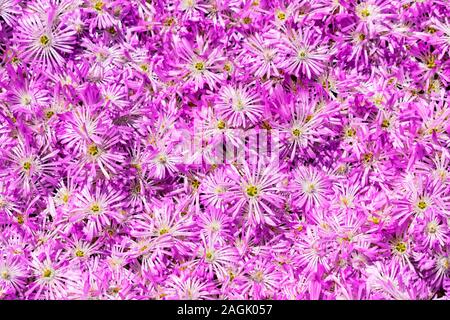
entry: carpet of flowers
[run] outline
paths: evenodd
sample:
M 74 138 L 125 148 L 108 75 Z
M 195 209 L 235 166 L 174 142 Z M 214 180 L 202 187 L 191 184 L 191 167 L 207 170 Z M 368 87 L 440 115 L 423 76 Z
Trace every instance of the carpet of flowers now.
M 69 0 L 0 0 L 0 299 L 446 299 L 450 297 L 450 99 L 450 4 L 448 0 Z

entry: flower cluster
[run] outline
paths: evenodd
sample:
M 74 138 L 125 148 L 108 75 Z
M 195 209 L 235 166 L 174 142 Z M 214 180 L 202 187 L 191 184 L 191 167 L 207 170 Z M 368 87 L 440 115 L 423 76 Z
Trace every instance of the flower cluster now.
M 445 299 L 450 297 L 450 27 L 450 4 L 445 0 L 155 0 L 0 0 L 0 299 Z

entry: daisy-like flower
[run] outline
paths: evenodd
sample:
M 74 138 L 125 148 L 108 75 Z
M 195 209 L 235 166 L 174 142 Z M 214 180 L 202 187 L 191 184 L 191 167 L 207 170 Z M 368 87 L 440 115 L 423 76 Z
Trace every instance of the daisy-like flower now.
M 22 76 L 22 69 L 19 67 L 17 77 L 14 78 L 13 88 L 7 93 L 6 100 L 10 107 L 11 111 L 18 113 L 32 114 L 37 114 L 49 102 L 48 91 L 42 87 L 43 79 L 38 77 L 36 78 L 28 79 Z
M 311 157 L 317 156 L 312 150 L 315 143 L 321 142 L 324 137 L 331 133 L 322 124 L 325 113 L 320 102 L 315 100 L 311 100 L 306 93 L 300 94 L 298 98 L 288 95 L 283 92 L 277 92 L 278 98 L 276 104 L 279 108 L 280 115 L 283 119 L 282 123 L 276 125 L 276 129 L 279 130 L 283 144 L 282 150 L 283 154 L 288 154 L 291 161 L 299 154 Z
M 403 236 L 396 236 L 389 241 L 389 242 L 392 258 L 392 260 L 399 264 L 403 266 L 407 264 L 412 265 L 411 262 L 411 256 L 412 250 L 411 245 L 411 241 Z
M 180 60 L 179 69 L 171 72 L 171 75 L 185 79 L 187 85 L 193 84 L 195 89 L 202 89 L 205 83 L 212 89 L 217 87 L 217 83 L 222 80 L 222 73 L 220 73 L 221 63 L 226 59 L 221 56 L 220 48 L 212 49 L 208 48 L 207 41 L 199 36 L 197 36 L 196 41 L 199 48 L 194 48 L 188 40 L 184 38 L 177 42 L 176 51 Z
M 247 211 L 246 219 L 248 219 L 249 226 L 253 226 L 263 224 L 267 224 L 272 226 L 276 225 L 274 218 L 276 212 L 274 208 L 280 205 L 283 201 L 283 196 L 279 193 L 284 189 L 281 183 L 284 177 L 279 167 L 273 162 L 269 165 L 264 164 L 262 160 L 252 165 L 245 163 L 240 172 L 233 166 L 235 173 L 232 180 L 236 183 L 230 190 L 230 200 L 236 202 L 232 210 L 234 216 L 238 215 L 243 209 Z
M 206 6 L 206 4 L 198 0 L 178 0 L 177 3 L 178 3 L 178 7 L 181 12 L 183 12 L 183 16 L 187 19 L 198 20 L 200 15 L 206 13 L 207 13 Z
M 203 181 L 200 187 L 200 197 L 204 204 L 211 207 L 220 208 L 225 205 L 228 191 L 232 185 L 232 180 L 228 177 L 226 169 L 222 168 L 223 169 L 217 169 L 210 173 Z
M 411 182 L 405 181 L 405 191 L 401 193 L 401 198 L 395 200 L 396 208 L 393 218 L 397 220 L 400 225 L 411 219 L 415 220 L 418 217 L 423 217 L 425 212 L 429 210 L 444 210 L 448 205 L 450 198 L 445 195 L 445 186 L 438 182 L 437 183 L 425 177 L 421 177 L 415 178 L 415 176 Z
M 442 282 L 450 273 L 450 260 L 448 252 L 444 252 L 436 255 L 434 262 L 433 273 L 434 273 L 434 277 L 433 281 L 438 284 L 442 283 Z
M 433 17 L 431 21 L 433 25 L 440 33 L 436 35 L 433 42 L 437 45 L 441 47 L 441 55 L 439 56 L 440 60 L 446 53 L 450 55 L 450 21 L 446 19 L 445 18 L 445 22 L 439 20 Z
M 89 5 L 88 10 L 95 15 L 91 22 L 90 29 L 92 30 L 96 27 L 104 29 L 114 26 L 116 22 L 108 9 L 110 6 L 110 1 L 106 0 L 88 0 Z
M 55 204 L 57 205 L 66 206 L 71 203 L 75 198 L 75 196 L 78 192 L 76 183 L 70 174 L 68 174 L 67 177 L 67 182 L 62 181 L 58 186 L 54 195 Z
M 293 191 L 293 200 L 295 201 L 295 205 L 308 211 L 312 209 L 321 207 L 326 201 L 330 195 L 331 185 L 329 179 L 319 171 L 311 167 L 299 167 L 296 171 L 292 180 L 291 181 L 291 185 L 289 189 Z
M 24 287 L 25 283 L 25 279 L 27 275 L 23 263 L 18 259 L 16 259 L 12 256 L 8 256 L 1 259 L 0 262 L 0 284 L 1 284 L 7 287 L 11 287 L 15 290 L 19 290 Z
M 318 272 L 322 268 L 329 270 L 331 267 L 330 258 L 332 255 L 334 243 L 328 241 L 321 236 L 319 229 L 315 226 L 310 226 L 296 244 L 295 247 L 298 253 L 296 259 L 298 264 L 307 271 L 307 274 Z
M 102 96 L 105 102 L 105 107 L 108 107 L 110 105 L 114 108 L 116 108 L 120 110 L 122 110 L 127 107 L 127 103 L 125 99 L 126 98 L 126 94 L 123 87 L 117 84 L 111 86 L 109 86 L 103 89 L 101 93 Z
M 120 201 L 123 199 L 123 194 L 119 191 L 114 192 L 111 186 L 101 186 L 97 185 L 94 189 L 87 186 L 83 189 L 77 197 L 76 209 L 75 210 L 76 214 L 72 216 L 71 220 L 77 222 L 87 218 L 84 230 L 88 240 L 92 240 L 96 236 L 100 234 L 105 228 L 111 224 L 112 220 L 120 220 L 121 216 L 119 212 Z
M 198 219 L 198 223 L 204 235 L 209 238 L 213 237 L 219 244 L 223 244 L 228 240 L 231 235 L 231 224 L 232 220 L 224 211 L 217 209 L 209 209 L 202 213 Z
M 140 239 L 144 240 L 146 248 L 140 253 L 150 253 L 146 256 L 150 261 L 147 263 L 152 264 L 151 260 L 156 256 L 150 250 L 152 247 L 155 254 L 163 253 L 171 256 L 170 249 L 180 252 L 189 251 L 191 246 L 190 239 L 194 233 L 190 230 L 194 225 L 191 218 L 172 205 L 165 203 L 143 215 L 136 216 L 131 226 L 131 233 Z M 151 242 L 149 246 L 149 239 Z
M 434 158 L 426 157 L 420 161 L 416 163 L 416 170 L 422 174 L 429 174 L 430 170 L 434 179 L 438 180 L 445 184 L 449 183 L 450 173 L 450 156 L 445 153 L 436 154 Z
M 70 260 L 81 261 L 85 261 L 89 259 L 93 255 L 99 252 L 100 243 L 98 242 L 90 243 L 77 238 L 72 235 L 72 238 L 68 238 L 68 252 Z
M 354 209 L 357 205 L 358 195 L 361 189 L 357 184 L 353 185 L 349 183 L 345 183 L 342 181 L 336 184 L 335 187 L 336 190 L 334 194 L 334 199 L 332 207 L 340 208 L 341 210 L 350 209 Z
M 382 263 L 378 261 L 373 265 L 368 267 L 366 271 L 368 276 L 367 283 L 370 287 L 373 290 L 380 293 L 383 297 L 388 299 L 407 300 L 411 298 L 407 290 L 404 286 L 399 284 L 398 274 L 403 271 L 399 264 L 392 262 L 386 263 Z
M 19 14 L 20 12 L 20 8 L 19 4 L 20 0 L 0 0 L 0 16 L 9 26 L 13 26 L 14 19 L 15 15 Z M 2 28 L 0 24 L 0 26 L 0 31 Z
M 270 39 L 266 39 L 265 37 L 258 34 L 254 34 L 256 35 L 249 37 L 248 41 L 245 46 L 246 51 L 243 55 L 249 60 L 245 62 L 248 64 L 248 72 L 250 72 L 256 76 L 261 78 L 264 77 L 268 79 L 272 76 L 279 76 L 278 67 L 280 63 L 280 57 L 276 47 Z
M 62 143 L 66 144 L 68 148 L 73 149 L 77 153 L 81 153 L 91 141 L 99 143 L 101 140 L 102 135 L 106 133 L 106 126 L 103 125 L 105 117 L 102 112 L 97 115 L 89 107 L 81 107 L 73 112 L 70 119 L 65 122 L 65 129 L 60 138 Z
M 19 26 L 17 30 L 17 35 L 18 41 L 24 48 L 22 58 L 33 63 L 40 63 L 45 67 L 50 67 L 55 68 L 64 64 L 63 54 L 72 52 L 73 48 L 74 38 L 75 31 L 70 29 L 61 23 L 53 24 L 49 15 L 48 21 L 42 20 L 38 14 L 23 17 L 19 22 Z
M 158 179 L 162 179 L 168 175 L 177 172 L 177 164 L 181 163 L 182 157 L 176 153 L 176 149 L 172 146 L 168 146 L 166 147 L 162 147 L 154 150 L 149 157 L 151 159 L 147 166 L 148 166 L 148 170 L 151 175 Z
M 62 260 L 58 260 L 60 255 L 55 256 L 52 260 L 47 252 L 45 252 L 45 256 L 42 261 L 37 255 L 32 255 L 31 270 L 35 277 L 35 281 L 29 285 L 26 295 L 31 296 L 36 299 L 42 298 L 47 299 L 67 299 L 69 294 L 70 288 L 76 287 L 76 283 L 80 280 L 77 271 L 72 269 L 71 266 L 66 263 Z
M 57 150 L 47 150 L 43 149 L 39 152 L 37 152 L 30 147 L 26 141 L 22 140 L 11 150 L 11 153 L 7 159 L 13 163 L 14 171 L 13 171 L 23 188 L 24 192 L 28 193 L 33 190 L 37 190 L 43 193 L 46 185 L 51 185 L 55 183 L 54 175 L 58 165 L 54 160 L 54 158 L 59 151 Z M 2 171 L 1 176 L 9 176 L 11 172 L 6 173 Z
M 211 299 L 219 292 L 212 282 L 197 277 L 186 272 L 183 272 L 180 276 L 172 275 L 168 280 L 166 284 L 165 297 L 166 299 L 187 300 L 198 300 Z
M 281 276 L 280 272 L 276 270 L 275 266 L 271 262 L 264 259 L 259 259 L 250 263 L 246 270 L 245 274 L 242 279 L 242 283 L 239 287 L 239 290 L 247 297 L 253 297 L 257 299 L 268 299 L 274 294 L 281 285 Z
M 241 85 L 234 87 L 230 85 L 225 86 L 221 91 L 216 107 L 218 113 L 222 118 L 227 120 L 230 125 L 234 127 L 245 127 L 251 124 L 256 124 L 261 118 L 264 112 L 264 108 L 257 93 L 248 86 Z
M 14 212 L 18 212 L 17 204 L 15 203 L 15 199 L 11 191 L 12 190 L 14 185 L 11 181 L 10 183 L 0 182 L 0 212 L 7 215 L 12 216 L 14 215 Z
M 108 181 L 112 175 L 116 174 L 118 170 L 123 162 L 124 156 L 122 152 L 114 150 L 112 147 L 118 143 L 119 137 L 113 132 L 109 132 L 97 143 L 92 141 L 82 149 L 82 154 L 81 159 L 70 166 L 69 168 L 75 172 L 79 172 L 85 169 L 90 169 L 92 176 L 96 176 L 98 168 Z
M 215 235 L 208 237 L 202 236 L 202 247 L 199 248 L 199 258 L 188 263 L 188 265 L 193 265 L 200 269 L 204 269 L 212 278 L 213 275 L 222 281 L 228 274 L 228 270 L 237 264 L 238 253 L 235 247 L 220 245 Z
M 418 228 L 420 233 L 417 237 L 423 239 L 421 242 L 430 249 L 437 246 L 445 246 L 448 240 L 448 227 L 445 222 L 443 222 L 441 217 L 433 211 L 427 211 L 423 220 L 419 223 L 420 227 Z
M 371 31 L 381 32 L 387 30 L 387 28 L 383 22 L 388 21 L 393 16 L 392 11 L 392 5 L 390 2 L 383 0 L 365 0 L 367 1 L 362 1 L 356 5 L 354 11 L 359 20 L 359 25 L 367 25 Z
M 322 42 L 320 38 L 315 36 L 311 29 L 304 29 L 298 32 L 290 29 L 284 39 L 284 46 L 280 47 L 284 55 L 280 64 L 280 67 L 285 69 L 288 72 L 297 76 L 305 75 L 310 79 L 322 74 L 327 63 L 329 50 L 325 46 L 321 46 L 320 43 Z

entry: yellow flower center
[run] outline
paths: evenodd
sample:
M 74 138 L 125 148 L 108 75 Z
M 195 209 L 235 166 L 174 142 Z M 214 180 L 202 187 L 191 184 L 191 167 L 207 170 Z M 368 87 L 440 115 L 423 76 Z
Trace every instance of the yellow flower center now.
M 296 137 L 299 137 L 301 134 L 302 133 L 300 129 L 296 128 L 292 130 L 292 135 Z
M 55 114 L 54 111 L 50 110 L 46 112 L 45 115 L 47 119 L 49 119 Z
M 371 162 L 373 158 L 373 153 L 370 152 L 365 154 L 364 153 L 363 160 L 366 164 L 367 163 Z
M 438 225 L 436 223 L 432 221 L 427 224 L 427 233 L 431 234 L 435 234 L 438 230 Z
M 228 62 L 226 63 L 225 63 L 224 67 L 223 67 L 226 72 L 230 72 L 232 68 L 231 64 Z
M 419 201 L 417 205 L 418 208 L 422 210 L 426 209 L 427 205 L 427 204 L 426 202 L 422 200 L 423 201 Z
M 205 67 L 204 63 L 200 61 L 201 62 L 196 62 L 194 66 L 197 71 L 202 71 L 206 68 Z
M 427 58 L 425 62 L 427 67 L 430 69 L 432 69 L 436 67 L 435 58 L 434 54 L 433 56 L 432 54 L 431 56 Z
M 364 17 L 368 17 L 370 16 L 370 12 L 366 7 L 364 10 L 363 8 L 360 12 L 361 16 Z
M 407 244 L 405 242 L 401 241 L 399 242 L 395 245 L 395 249 L 398 253 L 402 254 L 406 252 L 407 248 Z
M 140 68 L 143 72 L 147 72 L 148 70 L 148 65 L 146 64 L 142 64 L 141 63 Z
M 213 221 L 212 223 L 211 221 L 210 228 L 211 230 L 215 232 L 219 231 L 221 228 L 221 224 L 217 221 Z
M 244 105 L 243 101 L 239 98 L 239 100 L 238 98 L 235 104 L 235 110 L 240 111 L 242 111 L 244 109 Z
M 27 171 L 31 169 L 31 163 L 27 161 L 23 163 L 23 169 Z
M 301 60 L 305 60 L 307 57 L 307 52 L 304 50 L 299 50 L 297 54 L 298 59 Z
M 447 258 L 443 257 L 442 259 L 441 257 L 440 263 L 441 267 L 442 267 L 446 270 L 448 270 L 450 266 L 450 260 Z
M 20 213 L 17 217 L 17 221 L 19 225 L 20 223 L 20 225 L 24 223 L 24 216 L 21 214 Z
M 254 281 L 259 283 L 263 281 L 264 279 L 264 275 L 262 271 L 258 271 L 254 273 L 252 278 L 253 278 Z
M 345 206 L 348 206 L 350 203 L 350 201 L 347 197 L 343 196 L 342 198 L 341 196 L 341 200 L 340 198 L 342 204 Z
M 99 154 L 99 150 L 97 146 L 98 145 L 92 144 L 89 146 L 88 147 L 88 154 L 92 156 L 97 156 Z
M 308 182 L 307 184 L 306 182 L 305 188 L 305 192 L 310 194 L 315 192 L 316 190 L 316 185 L 312 182 Z
M 136 194 L 139 194 L 141 191 L 141 187 L 139 183 L 135 184 L 132 188 L 132 192 Z
M 248 17 L 244 17 L 243 19 L 243 23 L 248 25 L 249 24 L 253 23 L 252 22 L 252 19 L 251 18 L 247 16 Z
M 217 128 L 221 130 L 225 129 L 226 125 L 226 124 L 223 120 L 219 120 L 217 123 Z
M 349 138 L 354 137 L 356 134 L 356 130 L 353 128 L 347 128 L 345 131 L 345 136 Z
M 111 290 L 112 293 L 114 294 L 118 294 L 120 291 L 120 287 L 113 287 Z
M 370 221 L 375 224 L 379 224 L 381 220 L 379 217 L 373 217 L 369 218 L 369 220 Z
M 205 257 L 206 259 L 206 261 L 211 262 L 214 260 L 214 253 L 212 251 L 208 250 L 206 253 Z
M 169 232 L 169 228 L 165 227 L 161 228 L 159 231 L 159 235 L 163 235 L 168 233 Z
M 4 270 L 6 271 L 2 271 L 1 275 L 1 279 L 2 278 L 5 280 L 10 280 L 11 277 L 8 271 Z
M 175 19 L 172 17 L 170 17 L 166 19 L 164 23 L 164 25 L 169 27 L 173 25 L 175 23 Z
M 198 180 L 194 179 L 195 180 L 192 180 L 191 184 L 194 189 L 198 189 L 200 185 L 200 182 Z
M 133 163 L 132 162 L 131 167 L 136 169 L 137 171 L 141 171 L 142 169 L 142 168 L 141 164 L 137 163 Z
M 108 28 L 107 30 L 111 35 L 115 35 L 117 33 L 115 28 L 113 27 Z
M 92 213 L 96 214 L 100 212 L 100 208 L 99 204 L 95 203 L 91 205 L 90 209 Z
M 94 4 L 94 9 L 99 12 L 102 11 L 102 10 L 104 6 L 104 5 L 103 1 L 96 1 Z
M 31 104 L 32 100 L 29 94 L 24 94 L 21 98 L 21 104 L 23 104 L 25 106 L 29 106 Z
M 48 269 L 44 269 L 42 275 L 45 278 L 49 278 L 51 277 L 53 273 L 52 270 L 47 268 Z
M 280 11 L 277 13 L 277 18 L 282 21 L 284 21 L 286 18 L 286 14 L 284 12 Z
M 258 195 L 258 188 L 254 185 L 249 185 L 248 187 L 247 185 L 246 192 L 249 197 L 254 197 Z
M 219 186 L 217 187 L 216 187 L 214 191 L 215 191 L 216 194 L 221 194 L 225 192 L 225 188 L 223 186 Z
M 64 203 L 67 203 L 69 199 L 69 194 L 65 193 L 66 194 L 63 194 L 61 198 Z
M 164 155 L 160 155 L 158 158 L 159 163 L 164 165 L 165 164 L 167 163 L 167 159 Z
M 84 251 L 80 250 L 82 249 L 77 249 L 79 250 L 76 250 L 75 254 L 76 256 L 82 258 L 80 257 L 84 257 L 85 254 Z
M 381 127 L 385 129 L 388 128 L 389 128 L 390 124 L 390 123 L 389 119 L 384 119 L 382 122 L 382 123 Z
M 40 44 L 43 46 L 47 46 L 50 42 L 50 40 L 48 36 L 46 35 L 42 35 L 39 39 Z

